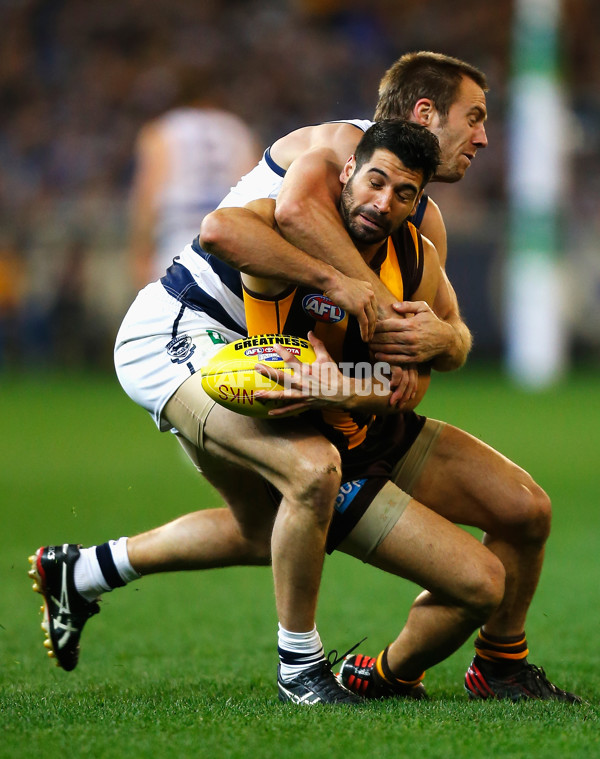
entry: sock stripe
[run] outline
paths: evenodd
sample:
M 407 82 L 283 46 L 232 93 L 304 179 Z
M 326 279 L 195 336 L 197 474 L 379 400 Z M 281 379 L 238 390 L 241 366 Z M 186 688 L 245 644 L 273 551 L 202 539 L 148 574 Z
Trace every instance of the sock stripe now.
M 96 556 L 102 573 L 108 585 L 112 588 L 125 586 L 126 584 L 121 577 L 116 567 L 109 544 L 105 543 L 100 545 L 96 546 Z
M 476 649 L 477 656 L 488 661 L 509 660 L 521 660 L 527 657 L 529 650 L 527 649 L 523 652 L 511 654 L 509 653 L 489 652 L 485 652 L 481 649 Z
M 278 653 L 280 661 L 290 666 L 304 667 L 320 661 L 324 658 L 322 649 L 316 652 L 305 653 L 293 652 L 278 646 Z
M 414 680 L 404 680 L 396 676 L 389 667 L 387 660 L 387 655 L 388 645 L 377 657 L 375 665 L 375 669 L 378 675 L 387 683 L 391 685 L 415 686 L 422 682 L 425 676 L 425 671 L 419 677 Z
M 519 661 L 525 659 L 529 653 L 526 638 L 524 633 L 519 635 L 502 637 L 498 636 L 490 636 L 480 631 L 475 641 L 475 646 L 476 654 L 481 658 L 487 661 L 493 662 L 510 661 Z
M 488 635 L 480 631 L 478 635 L 478 640 L 481 642 L 490 646 L 509 647 L 522 645 L 526 643 L 526 636 L 523 634 L 516 636 L 507 636 L 503 638 Z

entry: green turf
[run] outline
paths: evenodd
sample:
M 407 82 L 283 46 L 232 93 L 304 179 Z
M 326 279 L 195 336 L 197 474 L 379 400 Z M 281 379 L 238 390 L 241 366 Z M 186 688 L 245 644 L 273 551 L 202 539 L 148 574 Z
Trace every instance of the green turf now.
M 95 543 L 143 530 L 191 510 L 220 503 L 187 464 L 169 435 L 159 435 L 150 419 L 126 398 L 112 377 L 50 377 L 35 379 L 1 377 L 2 463 L 0 470 L 0 510 L 2 527 L 0 637 L 0 758 L 55 752 L 75 757 L 341 757 L 422 755 L 428 757 L 600 757 L 600 686 L 597 513 L 600 400 L 594 373 L 579 373 L 557 389 L 535 395 L 514 390 L 498 375 L 475 367 L 447 377 L 435 377 L 423 410 L 471 431 L 528 468 L 553 497 L 555 516 L 544 572 L 527 627 L 532 660 L 544 666 L 553 679 L 582 693 L 591 703 L 575 708 L 557 704 L 470 703 L 462 691 L 462 676 L 472 653 L 470 643 L 426 676 L 431 699 L 427 704 L 381 703 L 346 712 L 323 708 L 301 710 L 277 703 L 274 677 L 276 622 L 268 567 L 149 577 L 105 597 L 101 614 L 91 621 L 84 637 L 81 663 L 74 673 L 65 673 L 44 659 L 38 597 L 31 592 L 26 557 L 41 544 L 57 541 Z M 319 611 L 319 628 L 326 646 L 346 647 L 367 634 L 366 651 L 374 653 L 396 635 L 416 588 L 341 555 L 327 560 Z

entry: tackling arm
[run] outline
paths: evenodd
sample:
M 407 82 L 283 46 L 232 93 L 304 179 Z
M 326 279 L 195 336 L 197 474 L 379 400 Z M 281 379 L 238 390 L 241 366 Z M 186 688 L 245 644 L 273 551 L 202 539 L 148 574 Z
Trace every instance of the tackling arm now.
M 233 208 L 221 209 L 211 213 L 203 220 L 200 236 L 201 245 L 208 252 L 213 253 L 233 267 L 256 279 L 247 281 L 250 288 L 268 294 L 277 294 L 288 284 L 312 286 L 320 290 L 338 305 L 357 317 L 364 341 L 369 339 L 375 326 L 376 316 L 373 288 L 368 282 L 348 277 L 330 265 L 303 252 L 281 237 L 274 228 L 274 200 L 260 200 L 251 202 L 246 208 Z
M 339 178 L 342 167 L 350 154 L 340 163 L 339 152 L 319 145 L 296 158 L 287 171 L 282 187 L 277 199 L 275 217 L 282 235 L 296 246 L 313 256 L 328 263 L 348 276 L 370 282 L 376 294 L 379 316 L 391 315 L 391 305 L 395 300 L 393 296 L 367 264 L 355 247 L 345 228 L 338 209 L 341 187 Z

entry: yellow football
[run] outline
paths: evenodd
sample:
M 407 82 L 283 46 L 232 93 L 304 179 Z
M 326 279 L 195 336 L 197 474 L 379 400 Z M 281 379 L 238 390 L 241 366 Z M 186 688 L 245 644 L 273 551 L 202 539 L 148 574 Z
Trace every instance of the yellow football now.
M 283 390 L 282 385 L 258 373 L 254 368 L 257 362 L 263 362 L 274 368 L 283 370 L 287 374 L 291 374 L 292 370 L 272 347 L 276 344 L 281 345 L 302 363 L 312 363 L 316 357 L 313 349 L 308 340 L 294 336 L 278 334 L 262 334 L 242 339 L 228 344 L 217 352 L 201 370 L 203 387 L 206 393 L 219 404 L 237 413 L 249 416 L 264 418 L 268 416 L 269 410 L 280 406 L 286 402 L 255 398 L 255 392 L 263 390 Z

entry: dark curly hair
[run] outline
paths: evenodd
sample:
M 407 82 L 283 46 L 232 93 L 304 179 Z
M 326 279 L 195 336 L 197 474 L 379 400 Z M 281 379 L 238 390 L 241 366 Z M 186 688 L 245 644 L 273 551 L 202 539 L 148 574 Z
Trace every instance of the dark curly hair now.
M 356 171 L 371 158 L 374 152 L 379 149 L 385 149 L 396 155 L 407 169 L 423 172 L 422 187 L 432 178 L 440 162 L 440 149 L 437 137 L 426 128 L 420 125 L 397 119 L 385 119 L 375 123 L 364 134 L 355 151 Z

